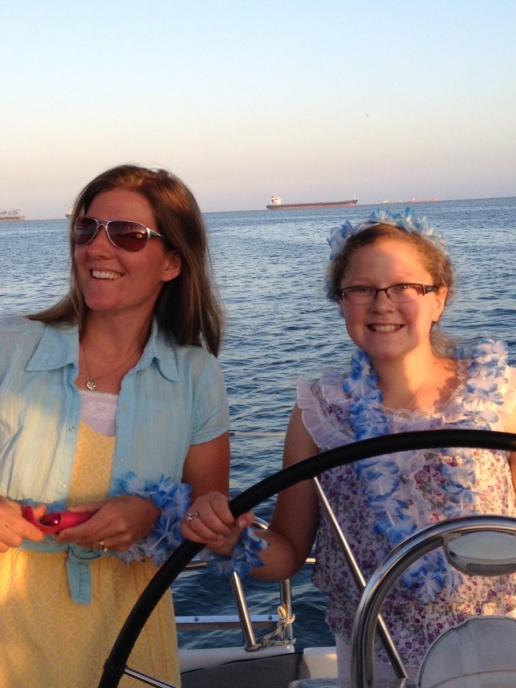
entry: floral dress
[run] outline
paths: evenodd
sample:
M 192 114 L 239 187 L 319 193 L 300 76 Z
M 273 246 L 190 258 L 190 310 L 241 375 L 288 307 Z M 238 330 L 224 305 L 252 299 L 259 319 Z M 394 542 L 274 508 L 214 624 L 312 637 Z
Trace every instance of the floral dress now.
M 322 474 L 321 483 L 366 579 L 394 546 L 422 527 L 441 520 L 471 513 L 480 513 L 516 516 L 516 501 L 507 452 L 478 449 L 436 449 L 407 452 L 363 460 L 354 465 L 338 467 Z M 314 384 L 300 378 L 298 385 L 298 402 L 305 425 L 321 451 L 369 437 L 411 431 L 462 428 L 504 430 L 506 418 L 516 405 L 516 370 L 507 366 L 507 351 L 504 344 L 482 339 L 471 347 L 456 349 L 460 385 L 448 401 L 422 411 L 390 410 L 382 406 L 376 375 L 366 354 L 359 350 L 352 359 L 348 377 L 330 369 Z M 444 630 L 473 614 L 504 614 L 516 609 L 516 577 L 487 578 L 463 576 L 449 566 L 440 550 L 427 555 L 410 567 L 387 596 L 381 611 L 403 660 L 412 665 L 418 665 L 431 642 Z M 348 642 L 359 598 L 355 583 L 335 539 L 326 515 L 322 513 L 317 539 L 314 584 L 329 595 L 327 621 L 332 631 Z

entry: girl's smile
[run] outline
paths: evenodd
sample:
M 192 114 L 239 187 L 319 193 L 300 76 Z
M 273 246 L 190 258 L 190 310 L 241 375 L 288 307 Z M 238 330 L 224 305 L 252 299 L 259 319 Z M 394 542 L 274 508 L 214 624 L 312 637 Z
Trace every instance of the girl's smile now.
M 379 291 L 368 301 L 358 303 L 345 295 L 341 302 L 347 330 L 354 343 L 371 355 L 373 360 L 394 360 L 420 348 L 426 351 L 430 348 L 430 331 L 433 323 L 438 321 L 443 311 L 447 291 L 444 287 L 438 290 L 419 294 L 413 301 L 397 302 L 390 298 L 386 291 Z M 359 286 L 382 290 L 394 285 L 433 285 L 432 277 L 423 265 L 419 252 L 413 245 L 401 240 L 386 238 L 357 249 L 341 282 L 341 289 Z

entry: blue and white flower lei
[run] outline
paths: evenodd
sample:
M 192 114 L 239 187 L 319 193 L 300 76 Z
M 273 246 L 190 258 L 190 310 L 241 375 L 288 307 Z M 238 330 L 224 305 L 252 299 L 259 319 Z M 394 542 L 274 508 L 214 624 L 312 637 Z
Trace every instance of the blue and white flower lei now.
M 147 558 L 151 558 L 156 565 L 161 565 L 184 540 L 180 529 L 181 519 L 187 511 L 190 505 L 191 486 L 185 483 L 175 483 L 168 477 L 162 476 L 158 482 L 154 483 L 138 477 L 135 473 L 129 472 L 126 477 L 118 481 L 115 489 L 118 494 L 133 495 L 152 500 L 153 504 L 162 510 L 154 528 L 148 536 L 134 544 L 127 551 L 115 553 L 118 558 L 127 563 L 134 560 L 143 561 Z
M 422 467 L 422 459 L 414 455 L 408 476 L 406 453 L 362 460 L 354 465 L 354 471 L 363 482 L 363 495 L 369 508 L 373 511 L 376 523 L 375 531 L 385 536 L 391 548 L 397 545 L 421 527 L 416 490 L 414 476 Z M 492 403 L 500 405 L 504 402 L 499 388 L 507 382 L 507 348 L 503 343 L 484 338 L 470 346 L 456 347 L 456 357 L 460 360 L 469 360 L 466 389 L 462 400 L 464 416 L 454 427 L 471 427 L 489 429 L 499 418 L 489 407 Z M 343 390 L 351 396 L 349 421 L 357 441 L 389 434 L 389 422 L 382 405 L 383 395 L 378 386 L 378 377 L 366 352 L 359 350 L 352 356 L 350 376 L 343 383 Z M 443 478 L 442 486 L 448 497 L 443 516 L 447 519 L 471 513 L 476 479 L 472 450 L 453 449 L 453 453 L 462 457 L 462 465 L 454 467 L 444 463 L 438 468 Z M 442 552 L 437 551 L 423 557 L 408 569 L 402 577 L 404 587 L 418 589 L 423 602 L 434 601 L 446 586 L 456 589 L 462 580 L 461 575 L 448 565 Z M 444 448 L 441 453 L 450 455 L 451 450 Z
M 258 553 L 266 548 L 269 544 L 262 538 L 258 537 L 251 527 L 247 527 L 242 530 L 238 541 L 231 556 L 222 556 L 216 555 L 206 547 L 200 554 L 200 558 L 207 563 L 207 568 L 211 573 L 228 577 L 235 571 L 241 579 L 251 572 L 252 568 L 256 566 L 263 566 L 263 563 Z
M 151 558 L 157 566 L 163 564 L 174 550 L 184 541 L 180 528 L 181 520 L 188 510 L 191 503 L 190 499 L 191 487 L 185 483 L 175 483 L 169 478 L 162 475 L 157 484 L 147 481 L 130 472 L 126 477 L 118 481 L 116 488 L 117 493 L 137 496 L 151 500 L 161 511 L 155 527 L 147 537 L 139 541 L 123 552 L 113 553 L 126 564 L 132 561 L 143 561 L 147 558 Z M 267 542 L 255 534 L 251 527 L 243 529 L 231 557 L 218 556 L 206 548 L 201 553 L 200 558 L 207 563 L 207 568 L 211 573 L 228 576 L 235 572 L 242 578 L 255 566 L 264 565 L 258 553 L 267 547 Z

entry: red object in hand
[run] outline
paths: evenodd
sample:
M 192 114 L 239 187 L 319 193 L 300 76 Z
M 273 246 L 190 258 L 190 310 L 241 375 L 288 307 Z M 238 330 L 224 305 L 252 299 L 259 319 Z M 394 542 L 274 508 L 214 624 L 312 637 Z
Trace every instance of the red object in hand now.
M 35 518 L 33 510 L 30 506 L 24 506 L 22 510 L 22 516 L 32 524 L 45 533 L 50 534 L 56 534 L 63 530 L 80 524 L 92 517 L 94 512 L 74 512 L 70 511 L 56 512 L 51 512 L 42 516 L 39 520 Z

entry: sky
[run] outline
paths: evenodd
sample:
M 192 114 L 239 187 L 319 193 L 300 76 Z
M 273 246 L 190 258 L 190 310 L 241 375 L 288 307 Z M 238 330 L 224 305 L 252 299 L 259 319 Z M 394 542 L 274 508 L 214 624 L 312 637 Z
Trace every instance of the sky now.
M 83 186 L 103 170 L 122 163 L 168 168 L 189 185 L 204 212 L 263 209 L 275 193 L 286 203 L 358 199 L 359 204 L 427 198 L 454 199 L 516 196 L 516 0 L 133 0 L 0 0 L 0 210 L 19 209 L 29 219 L 62 218 Z

